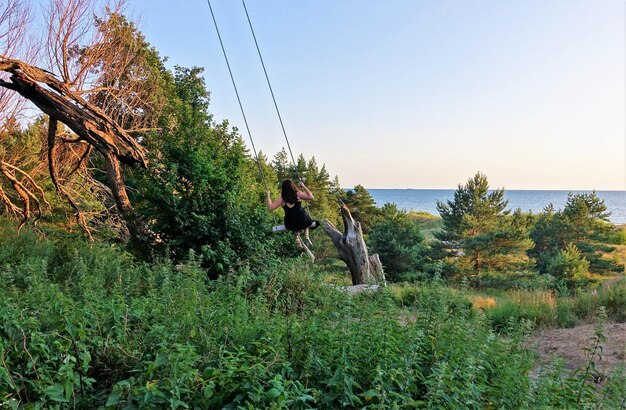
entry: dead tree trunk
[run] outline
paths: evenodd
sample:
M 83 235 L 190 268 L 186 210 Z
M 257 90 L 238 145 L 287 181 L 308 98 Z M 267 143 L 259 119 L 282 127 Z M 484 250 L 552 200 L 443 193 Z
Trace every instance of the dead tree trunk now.
M 122 164 L 137 164 L 146 167 L 145 150 L 126 130 L 98 107 L 81 97 L 80 93 L 71 91 L 66 85 L 44 70 L 17 60 L 0 57 L 0 71 L 11 74 L 9 81 L 0 79 L 0 86 L 15 91 L 30 101 L 50 117 L 49 150 L 53 149 L 57 121 L 61 122 L 77 134 L 78 140 L 86 142 L 92 146 L 104 157 L 108 184 L 120 213 L 125 220 L 130 231 L 136 239 L 142 240 L 150 231 L 145 221 L 135 215 L 127 195 L 122 173 Z M 50 172 L 55 186 L 59 189 L 54 170 L 54 164 L 50 162 Z M 68 198 L 79 215 L 78 209 L 69 196 L 64 194 Z
M 343 235 L 329 220 L 324 220 L 322 226 L 324 230 L 330 237 L 338 251 L 340 259 L 346 263 L 351 274 L 353 285 L 364 284 L 375 282 L 384 282 L 384 275 L 382 265 L 377 254 L 369 257 L 367 248 L 363 238 L 363 235 L 360 223 L 354 220 L 347 206 L 342 202 L 340 202 L 340 209 L 344 226 L 344 230 Z

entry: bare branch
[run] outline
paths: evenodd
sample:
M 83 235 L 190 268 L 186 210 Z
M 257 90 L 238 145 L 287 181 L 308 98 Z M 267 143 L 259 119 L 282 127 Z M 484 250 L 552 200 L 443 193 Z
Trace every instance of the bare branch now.
M 6 167 L 18 172 L 24 176 L 30 183 L 40 194 L 44 202 L 47 206 L 50 211 L 51 209 L 51 204 L 47 201 L 44 190 L 40 187 L 28 173 L 13 165 L 0 160 L 0 163 Z M 36 197 L 35 196 L 31 194 L 32 197 Z
M 138 164 L 146 167 L 146 152 L 134 135 L 156 129 L 160 111 L 167 100 L 159 97 L 161 82 L 153 80 L 160 75 L 160 66 L 153 61 L 159 55 L 150 50 L 135 26 L 122 15 L 124 1 L 118 1 L 111 6 L 104 0 L 103 9 L 97 9 L 95 0 L 49 0 L 43 62 L 30 61 L 22 54 L 28 37 L 26 29 L 29 13 L 23 0 L 6 0 L 0 7 L 0 128 L 0 151 L 5 144 L 2 135 L 20 135 L 7 132 L 27 100 L 50 117 L 48 136 L 40 141 L 43 153 L 41 159 L 43 165 L 30 163 L 26 166 L 15 161 L 31 156 L 20 154 L 20 145 L 11 144 L 11 159 L 1 157 L 9 174 L 16 171 L 23 181 L 21 186 L 11 182 L 18 198 L 22 198 L 26 208 L 18 214 L 14 208 L 7 204 L 8 211 L 27 219 L 30 214 L 28 199 L 35 205 L 33 198 L 24 190 L 31 187 L 40 195 L 41 191 L 34 173 L 43 174 L 45 168 L 58 192 L 67 199 L 80 226 L 88 233 L 86 216 L 93 213 L 81 208 L 81 197 L 86 199 L 88 195 L 98 195 L 108 209 L 113 200 L 135 234 L 146 232 L 146 225 L 136 219 L 124 185 L 122 164 Z M 93 153 L 103 155 L 108 180 L 106 190 L 92 178 L 86 164 Z M 73 136 L 56 135 L 60 122 L 72 130 Z M 0 199 L 4 203 L 11 202 L 12 195 L 2 190 Z M 13 48 L 4 50 L 1 45 L 10 43 Z
M 48 130 L 48 161 L 50 177 L 56 189 L 68 202 L 75 212 L 76 221 L 82 228 L 91 241 L 93 239 L 90 231 L 88 227 L 84 216 L 72 196 L 66 191 L 64 186 L 59 182 L 58 177 L 57 168 L 54 161 L 55 157 L 53 153 L 56 142 L 56 133 L 58 125 L 58 121 L 50 116 Z

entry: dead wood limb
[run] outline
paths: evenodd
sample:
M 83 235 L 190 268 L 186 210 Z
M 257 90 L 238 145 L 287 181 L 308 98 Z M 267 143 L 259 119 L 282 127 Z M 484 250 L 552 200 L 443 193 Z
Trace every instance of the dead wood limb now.
M 377 254 L 370 257 L 364 240 L 360 223 L 354 220 L 348 208 L 341 200 L 339 204 L 344 226 L 344 231 L 342 234 L 329 220 L 324 220 L 322 226 L 324 230 L 329 236 L 337 249 L 339 254 L 339 258 L 346 263 L 351 274 L 353 285 L 364 284 L 380 280 L 384 280 L 382 265 Z
M 8 169 L 3 162 L 0 162 L 0 172 L 8 179 L 12 186 L 14 190 L 20 198 L 23 204 L 21 212 L 22 216 L 18 226 L 18 232 L 26 224 L 31 213 L 30 202 L 30 197 L 27 191 L 19 181 Z
M 85 100 L 52 75 L 41 69 L 14 59 L 0 59 L 0 70 L 11 74 L 10 81 L 1 81 L 0 86 L 14 90 L 33 103 L 47 115 L 63 123 L 79 136 L 92 145 L 103 155 L 111 153 L 123 163 L 146 165 L 145 149 L 119 125 L 112 120 L 108 115 L 99 108 Z M 39 84 L 46 84 L 45 88 Z
M 47 146 L 48 150 L 48 164 L 50 177 L 56 189 L 68 202 L 74 211 L 74 215 L 77 222 L 91 241 L 93 238 L 89 229 L 85 218 L 73 197 L 68 193 L 63 185 L 59 182 L 58 172 L 55 160 L 54 149 L 56 145 L 56 134 L 58 126 L 58 120 L 52 117 L 49 117 L 48 136 L 48 142 Z
M 39 186 L 29 174 L 21 169 L 13 165 L 3 161 L 2 162 L 6 167 L 11 169 L 19 173 L 25 177 L 29 182 L 39 193 L 43 201 L 47 206 L 50 211 L 51 209 L 51 204 L 47 201 L 44 190 Z
M 134 213 L 125 188 L 121 163 L 147 165 L 145 150 L 139 143 L 101 109 L 86 100 L 48 72 L 15 59 L 0 58 L 0 70 L 11 74 L 9 81 L 0 80 L 0 86 L 13 90 L 33 103 L 50 117 L 48 136 L 48 164 L 50 176 L 58 192 L 65 197 L 74 210 L 77 221 L 91 238 L 87 224 L 83 214 L 72 197 L 64 188 L 60 180 L 53 153 L 57 138 L 56 134 L 58 121 L 62 122 L 84 141 L 94 148 L 104 157 L 108 185 L 120 213 L 129 225 L 130 232 L 134 235 L 146 235 L 150 232 L 146 223 Z M 79 158 L 78 168 L 87 155 Z M 18 192 L 20 197 L 24 197 L 23 193 Z

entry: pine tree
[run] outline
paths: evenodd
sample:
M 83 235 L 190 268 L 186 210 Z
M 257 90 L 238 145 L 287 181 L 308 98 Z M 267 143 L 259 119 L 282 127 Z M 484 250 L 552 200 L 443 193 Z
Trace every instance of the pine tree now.
M 577 247 L 573 243 L 569 243 L 564 249 L 559 251 L 550 261 L 547 267 L 547 272 L 553 276 L 564 281 L 569 288 L 573 288 L 588 283 L 590 280 L 588 272 L 590 265 L 589 261 L 585 258 Z
M 344 202 L 348 207 L 354 219 L 360 223 L 364 234 L 368 233 L 372 224 L 375 222 L 380 212 L 378 208 L 376 207 L 374 199 L 367 189 L 361 185 L 356 185 L 353 190 L 347 190 Z
M 414 274 L 422 269 L 423 259 L 425 252 L 424 237 L 420 231 L 417 221 L 410 218 L 407 212 L 398 209 L 397 205 L 387 203 L 380 209 L 380 218 L 374 223 L 368 236 L 368 240 L 372 253 L 378 253 L 385 270 L 386 278 L 394 282 L 407 276 L 402 274 L 410 273 Z
M 434 247 L 444 251 L 441 255 L 457 264 L 461 271 L 470 272 L 477 275 L 487 271 L 523 270 L 528 264 L 529 260 L 524 252 L 533 246 L 528 237 L 527 220 L 519 210 L 512 215 L 506 208 L 509 202 L 504 199 L 504 189 L 489 190 L 487 176 L 478 172 L 474 177 L 469 179 L 465 185 L 460 185 L 454 194 L 454 199 L 445 203 L 439 201 L 436 206 L 443 220 L 443 230 L 435 235 L 439 242 Z
M 276 174 L 279 182 L 285 179 L 289 178 L 289 164 L 288 155 L 284 147 L 280 151 L 275 154 L 272 164 Z
M 575 246 L 589 263 L 590 272 L 601 274 L 623 271 L 623 266 L 610 259 L 604 258 L 603 254 L 609 254 L 616 249 L 608 243 L 610 237 L 614 234 L 616 229 L 609 221 L 610 214 L 603 200 L 596 195 L 596 192 L 577 194 L 569 193 L 565 208 L 560 211 L 555 211 L 551 203 L 538 218 L 531 230 L 530 235 L 536 246 L 528 253 L 537 260 L 537 267 L 542 274 L 548 272 L 548 267 L 554 258 L 567 248 L 570 243 Z

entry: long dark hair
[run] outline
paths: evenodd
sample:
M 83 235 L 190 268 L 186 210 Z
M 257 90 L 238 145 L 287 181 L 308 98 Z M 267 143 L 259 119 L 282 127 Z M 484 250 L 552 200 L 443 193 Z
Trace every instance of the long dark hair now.
M 282 182 L 281 191 L 281 197 L 285 203 L 294 204 L 297 202 L 297 194 L 298 190 L 294 182 L 289 179 L 287 179 Z

